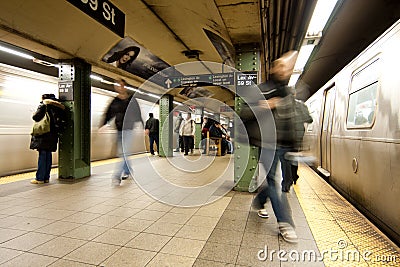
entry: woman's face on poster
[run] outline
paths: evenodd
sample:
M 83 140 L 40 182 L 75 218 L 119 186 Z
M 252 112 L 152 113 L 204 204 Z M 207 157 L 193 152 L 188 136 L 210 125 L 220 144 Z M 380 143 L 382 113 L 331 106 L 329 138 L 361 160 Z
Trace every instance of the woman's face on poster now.
M 126 63 L 128 61 L 134 56 L 135 52 L 133 51 L 128 51 L 127 53 L 123 55 L 120 59 L 120 63 Z

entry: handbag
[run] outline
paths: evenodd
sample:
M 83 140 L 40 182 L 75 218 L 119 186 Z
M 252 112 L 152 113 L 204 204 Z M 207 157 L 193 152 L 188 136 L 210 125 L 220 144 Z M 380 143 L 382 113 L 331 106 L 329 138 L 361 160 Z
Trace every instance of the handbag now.
M 44 116 L 41 120 L 37 122 L 35 120 L 33 127 L 31 135 L 33 136 L 37 136 L 42 135 L 46 133 L 50 132 L 50 117 L 47 111 L 47 107 L 46 106 L 46 111 Z

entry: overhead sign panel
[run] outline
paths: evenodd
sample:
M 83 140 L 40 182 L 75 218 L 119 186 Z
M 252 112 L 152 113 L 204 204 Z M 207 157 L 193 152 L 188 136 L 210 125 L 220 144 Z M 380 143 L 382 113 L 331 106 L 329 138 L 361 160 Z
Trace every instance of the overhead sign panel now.
M 125 14 L 109 1 L 105 0 L 66 0 L 70 3 L 109 29 L 121 37 L 124 37 L 125 29 Z
M 174 77 L 169 77 L 165 79 L 164 86 L 168 89 L 178 87 L 184 87 L 189 86 L 191 87 L 211 85 L 220 86 L 225 86 L 234 85 L 234 79 L 235 75 L 234 71 L 229 73 L 221 73 L 207 74 L 193 75 L 189 75 Z

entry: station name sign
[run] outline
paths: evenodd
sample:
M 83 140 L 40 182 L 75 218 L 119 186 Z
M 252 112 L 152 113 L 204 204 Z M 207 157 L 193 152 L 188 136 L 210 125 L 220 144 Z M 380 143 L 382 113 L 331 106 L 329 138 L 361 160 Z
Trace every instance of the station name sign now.
M 94 19 L 115 33 L 121 37 L 124 37 L 125 29 L 125 14 L 109 1 L 105 0 L 66 0 L 70 3 Z

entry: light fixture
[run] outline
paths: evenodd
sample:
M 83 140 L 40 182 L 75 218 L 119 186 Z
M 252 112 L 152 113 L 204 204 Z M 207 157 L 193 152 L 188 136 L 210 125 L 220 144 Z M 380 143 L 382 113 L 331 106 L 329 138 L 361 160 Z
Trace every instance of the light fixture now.
M 100 77 L 92 74 L 90 76 L 91 79 L 100 81 L 101 82 L 104 80 Z
M 175 101 L 172 102 L 177 105 L 182 105 L 182 103 Z
M 298 73 L 297 71 L 297 73 L 293 73 L 291 76 L 289 81 L 288 86 L 294 86 L 298 80 L 301 74 L 302 73 Z
M 24 58 L 32 60 L 34 59 L 34 57 L 28 54 L 17 51 L 0 45 L 0 51 L 1 51 L 18 56 Z
M 0 45 L 0 51 L 1 51 L 17 56 L 27 59 L 32 60 L 34 63 L 49 67 L 58 67 L 57 65 L 47 61 L 36 58 L 30 55 L 13 49 L 3 46 Z
M 145 95 L 149 96 L 156 99 L 160 99 L 160 96 L 150 93 L 145 93 Z
M 310 55 L 312 52 L 315 46 L 316 45 L 305 45 L 301 47 L 301 48 L 294 67 L 294 73 L 300 73 L 302 72 L 304 67 L 308 60 Z
M 338 0 L 318 0 L 312 15 L 306 34 L 295 65 L 293 73 L 289 81 L 289 86 L 295 85 L 300 76 L 303 71 L 304 67 L 308 61 L 311 54 L 314 48 L 319 42 L 322 36 L 322 32 Z

